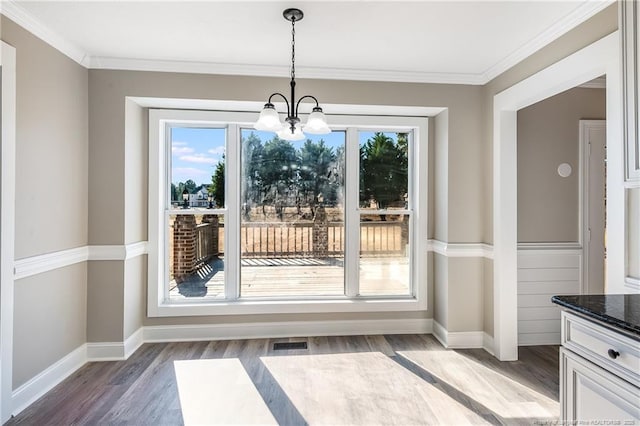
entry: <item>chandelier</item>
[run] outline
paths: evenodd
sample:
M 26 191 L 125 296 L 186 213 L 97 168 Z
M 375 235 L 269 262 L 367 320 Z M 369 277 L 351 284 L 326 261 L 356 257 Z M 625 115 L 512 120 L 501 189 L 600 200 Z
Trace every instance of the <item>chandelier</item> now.
M 264 106 L 254 127 L 257 130 L 274 132 L 282 139 L 290 141 L 304 140 L 305 136 L 303 132 L 311 134 L 326 134 L 332 131 L 327 125 L 323 111 L 315 97 L 310 95 L 303 96 L 295 102 L 295 23 L 303 18 L 303 13 L 300 9 L 290 8 L 283 11 L 283 15 L 285 19 L 291 22 L 292 28 L 291 78 L 290 85 L 290 101 L 282 94 L 278 92 L 272 94 Z M 301 127 L 301 121 L 298 115 L 298 108 L 301 101 L 308 98 L 312 99 L 316 104 L 308 118 L 307 123 Z M 287 116 L 284 125 L 281 121 L 278 113 L 271 101 L 275 96 L 279 96 L 285 101 L 287 108 Z

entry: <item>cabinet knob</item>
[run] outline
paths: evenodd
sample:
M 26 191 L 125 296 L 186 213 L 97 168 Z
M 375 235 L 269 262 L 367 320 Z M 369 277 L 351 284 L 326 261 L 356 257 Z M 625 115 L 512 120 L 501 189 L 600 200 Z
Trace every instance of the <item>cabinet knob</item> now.
M 609 357 L 612 359 L 616 359 L 620 354 L 619 352 L 613 349 L 609 349 L 608 352 Z

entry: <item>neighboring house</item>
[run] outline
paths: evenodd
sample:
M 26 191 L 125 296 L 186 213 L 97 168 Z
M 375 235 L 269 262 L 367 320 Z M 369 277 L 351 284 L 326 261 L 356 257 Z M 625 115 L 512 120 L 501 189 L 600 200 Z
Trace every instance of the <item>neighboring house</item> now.
M 202 185 L 197 189 L 195 193 L 189 195 L 189 205 L 192 207 L 208 207 L 208 185 Z

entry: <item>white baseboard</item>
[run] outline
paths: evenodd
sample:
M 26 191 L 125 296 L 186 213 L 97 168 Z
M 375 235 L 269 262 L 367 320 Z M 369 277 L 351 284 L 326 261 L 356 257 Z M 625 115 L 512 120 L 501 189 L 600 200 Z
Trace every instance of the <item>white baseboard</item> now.
M 144 342 L 143 337 L 144 336 L 143 327 L 141 327 L 137 330 L 123 342 L 105 342 L 87 343 L 87 358 L 88 362 L 108 361 L 119 361 L 128 359 Z
M 139 329 L 135 331 L 132 335 L 127 338 L 124 343 L 124 355 L 123 359 L 127 359 L 139 348 L 144 344 L 144 327 L 140 327 Z
M 433 323 L 433 327 L 432 325 L 433 332 L 432 333 L 435 338 L 446 348 L 448 347 L 447 338 L 447 332 L 445 328 L 440 324 L 436 321 L 434 319 Z
M 481 348 L 493 355 L 493 338 L 483 331 L 461 332 L 448 332 L 442 325 L 435 321 L 433 321 L 433 335 L 445 348 L 456 349 L 468 349 Z
M 79 347 L 61 359 L 56 362 L 12 392 L 12 414 L 16 415 L 22 411 L 46 393 L 84 365 L 87 361 L 87 345 L 84 344 Z
M 550 345 L 561 345 L 561 339 L 560 332 L 555 333 L 551 332 L 549 333 L 520 333 L 518 336 L 518 346 L 527 346 Z
M 374 334 L 428 334 L 432 332 L 432 319 L 414 319 L 410 320 L 319 321 L 281 322 L 266 323 L 234 324 L 184 325 L 150 326 L 144 327 L 144 342 L 162 342 L 187 341 L 244 339 L 257 338 L 270 338 L 309 336 L 369 335 Z
M 124 342 L 92 342 L 87 344 L 87 362 L 114 361 L 124 360 Z
M 487 352 L 493 356 L 495 356 L 494 345 L 494 338 L 485 332 L 483 334 L 483 347 Z
M 166 342 L 291 337 L 390 334 L 432 334 L 447 348 L 457 349 L 466 348 L 483 348 L 493 355 L 493 338 L 484 332 L 449 332 L 441 325 L 431 319 L 390 319 L 392 320 L 309 321 L 236 324 L 174 325 L 141 327 L 123 342 L 105 342 L 84 344 L 15 390 L 12 395 L 12 411 L 15 416 L 86 363 L 97 361 L 113 361 L 126 360 L 145 342 Z

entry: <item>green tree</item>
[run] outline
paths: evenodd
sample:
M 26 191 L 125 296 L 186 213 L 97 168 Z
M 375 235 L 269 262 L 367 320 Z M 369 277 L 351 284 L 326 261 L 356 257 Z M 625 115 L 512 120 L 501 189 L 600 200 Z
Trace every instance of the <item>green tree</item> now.
M 223 154 L 222 160 L 217 163 L 215 170 L 212 176 L 212 183 L 208 186 L 208 191 L 212 194 L 216 207 L 220 208 L 224 207 L 225 203 L 225 157 Z
M 261 174 L 263 159 L 263 148 L 262 140 L 252 132 L 247 138 L 242 140 L 242 198 L 243 212 L 245 219 L 249 220 L 249 212 L 254 205 L 259 205 L 263 204 L 263 182 Z
M 191 194 L 195 193 L 198 185 L 197 185 L 193 180 L 189 179 L 184 183 L 183 188 L 183 189 L 187 189 L 187 191 Z M 182 191 L 181 190 L 180 193 L 180 197 L 182 193 Z
M 171 187 L 170 198 L 172 202 L 178 201 L 179 199 L 177 195 L 177 188 L 176 184 L 172 183 L 171 182 Z
M 398 144 L 390 137 L 380 132 L 376 132 L 373 137 L 360 147 L 360 202 L 365 203 L 372 199 L 378 202 L 379 208 L 387 208 L 392 203 L 403 200 L 403 196 L 407 191 L 407 143 L 406 136 L 399 138 Z
M 290 142 L 275 137 L 265 143 L 262 155 L 262 160 L 259 170 L 259 175 L 262 182 L 263 202 L 276 205 L 276 209 L 284 203 L 296 183 L 298 175 L 298 167 L 299 163 L 295 148 Z
M 336 155 L 331 147 L 326 146 L 324 140 L 315 143 L 307 139 L 299 151 L 300 165 L 298 187 L 300 194 L 302 194 L 306 202 L 314 201 L 319 194 L 322 194 L 326 202 L 335 202 L 336 198 L 336 190 L 332 186 L 330 178 L 331 173 L 336 161 Z

